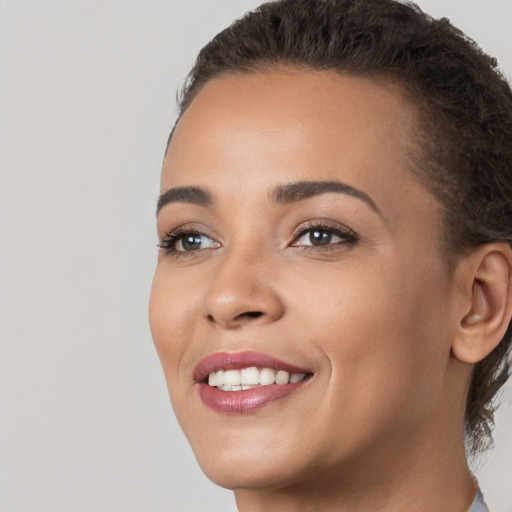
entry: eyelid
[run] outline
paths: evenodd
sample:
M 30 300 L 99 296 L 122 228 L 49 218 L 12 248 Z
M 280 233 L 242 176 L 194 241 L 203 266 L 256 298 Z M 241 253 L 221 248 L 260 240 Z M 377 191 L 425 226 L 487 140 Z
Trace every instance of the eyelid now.
M 175 257 L 188 256 L 211 249 L 221 247 L 222 244 L 219 242 L 215 236 L 207 232 L 208 230 L 193 224 L 184 224 L 186 225 L 179 226 L 164 233 L 157 245 L 160 251 L 167 255 L 172 255 Z M 208 247 L 203 249 L 191 250 L 189 251 L 176 249 L 176 245 L 185 235 L 189 235 L 192 234 L 207 238 L 216 244 L 216 247 Z
M 332 248 L 340 245 L 353 244 L 359 241 L 360 237 L 354 230 L 339 222 L 325 219 L 317 219 L 302 224 L 294 230 L 290 246 L 295 247 L 325 249 Z M 329 232 L 337 236 L 343 241 L 323 246 L 305 245 L 299 245 L 295 243 L 306 234 L 314 229 L 321 231 Z

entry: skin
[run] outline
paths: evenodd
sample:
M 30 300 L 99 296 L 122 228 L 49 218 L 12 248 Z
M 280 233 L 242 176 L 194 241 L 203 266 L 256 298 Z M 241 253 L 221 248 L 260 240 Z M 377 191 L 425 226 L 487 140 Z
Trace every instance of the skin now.
M 160 252 L 150 300 L 150 324 L 175 412 L 203 470 L 215 483 L 234 490 L 240 512 L 311 510 L 417 512 L 434 510 L 467 511 L 476 489 L 467 467 L 463 439 L 464 402 L 473 363 L 494 348 L 503 329 L 504 319 L 489 336 L 488 319 L 510 316 L 510 255 L 497 243 L 464 258 L 449 272 L 440 247 L 441 206 L 411 172 L 413 143 L 409 138 L 417 123 L 416 110 L 393 89 L 362 78 L 342 77 L 330 72 L 306 72 L 283 68 L 273 73 L 223 77 L 208 81 L 179 121 L 164 161 L 161 183 L 162 194 L 174 187 L 202 187 L 209 191 L 213 202 L 201 206 L 182 200 L 165 205 L 157 216 L 159 239 L 181 226 L 207 235 L 201 248 L 185 252 Z M 217 413 L 203 405 L 194 386 L 192 371 L 202 356 L 218 351 L 257 350 L 313 372 L 313 377 L 296 393 L 244 416 Z M 371 198 L 376 208 L 354 195 L 330 192 L 283 204 L 274 202 L 271 191 L 285 183 L 335 179 L 358 189 Z M 335 237 L 329 246 L 312 246 L 308 234 L 297 236 L 298 227 L 310 228 L 309 221 L 331 230 L 344 226 L 357 233 L 357 242 Z

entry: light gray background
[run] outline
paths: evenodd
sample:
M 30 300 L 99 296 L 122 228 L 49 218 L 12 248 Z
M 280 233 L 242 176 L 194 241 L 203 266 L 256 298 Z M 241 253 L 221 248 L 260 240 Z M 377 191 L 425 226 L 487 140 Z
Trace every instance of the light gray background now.
M 259 0 L 99 1 L 4 1 L 0 3 L 1 92 L 0 205 L 1 238 L 0 265 L 1 320 L 0 379 L 1 402 L 0 509 L 7 512 L 149 511 L 235 511 L 231 493 L 215 487 L 202 475 L 170 409 L 165 383 L 150 336 L 146 314 L 149 289 L 156 258 L 154 212 L 160 167 L 167 135 L 175 117 L 175 91 L 201 46 L 237 16 L 259 4 Z M 509 27 L 512 11 L 511 0 L 423 0 L 419 5 L 436 16 L 446 15 L 499 59 L 508 76 L 512 76 L 512 37 Z M 476 472 L 495 512 L 512 512 L 512 389 L 510 385 L 497 418 L 496 450 L 477 466 Z

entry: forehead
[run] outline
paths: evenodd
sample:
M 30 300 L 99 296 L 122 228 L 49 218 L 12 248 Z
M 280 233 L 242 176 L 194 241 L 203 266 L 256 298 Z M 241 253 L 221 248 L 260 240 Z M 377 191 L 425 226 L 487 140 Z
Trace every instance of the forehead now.
M 245 193 L 249 182 L 253 193 L 289 181 L 312 180 L 341 180 L 366 192 L 378 202 L 392 202 L 401 197 L 430 196 L 411 171 L 414 142 L 411 134 L 416 133 L 418 118 L 416 110 L 394 86 L 381 84 L 366 78 L 343 76 L 331 71 L 302 71 L 285 69 L 278 72 L 228 75 L 207 82 L 178 122 L 165 159 L 162 176 L 162 192 L 172 187 L 206 185 L 221 193 Z

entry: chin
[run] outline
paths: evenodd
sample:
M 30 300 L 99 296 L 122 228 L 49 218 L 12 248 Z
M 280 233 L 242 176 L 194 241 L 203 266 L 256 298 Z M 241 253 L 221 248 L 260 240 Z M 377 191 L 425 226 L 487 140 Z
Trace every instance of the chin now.
M 227 464 L 224 467 L 202 468 L 206 476 L 215 484 L 226 489 L 234 491 L 238 489 L 259 489 L 282 485 L 283 481 L 270 474 L 266 468 L 241 468 L 235 464 Z
M 288 468 L 283 468 L 273 464 L 273 460 L 260 461 L 257 465 L 251 463 L 229 460 L 222 458 L 216 463 L 200 463 L 201 468 L 205 474 L 211 481 L 220 486 L 229 490 L 246 489 L 257 489 L 277 487 L 285 487 L 294 481 L 298 477 Z
M 220 486 L 230 490 L 264 488 L 284 486 L 298 477 L 296 469 L 301 466 L 290 455 L 290 451 L 277 448 L 275 445 L 270 446 L 254 442 L 243 446 L 232 446 L 222 449 L 201 449 L 193 446 L 198 463 L 205 474 L 211 481 Z

